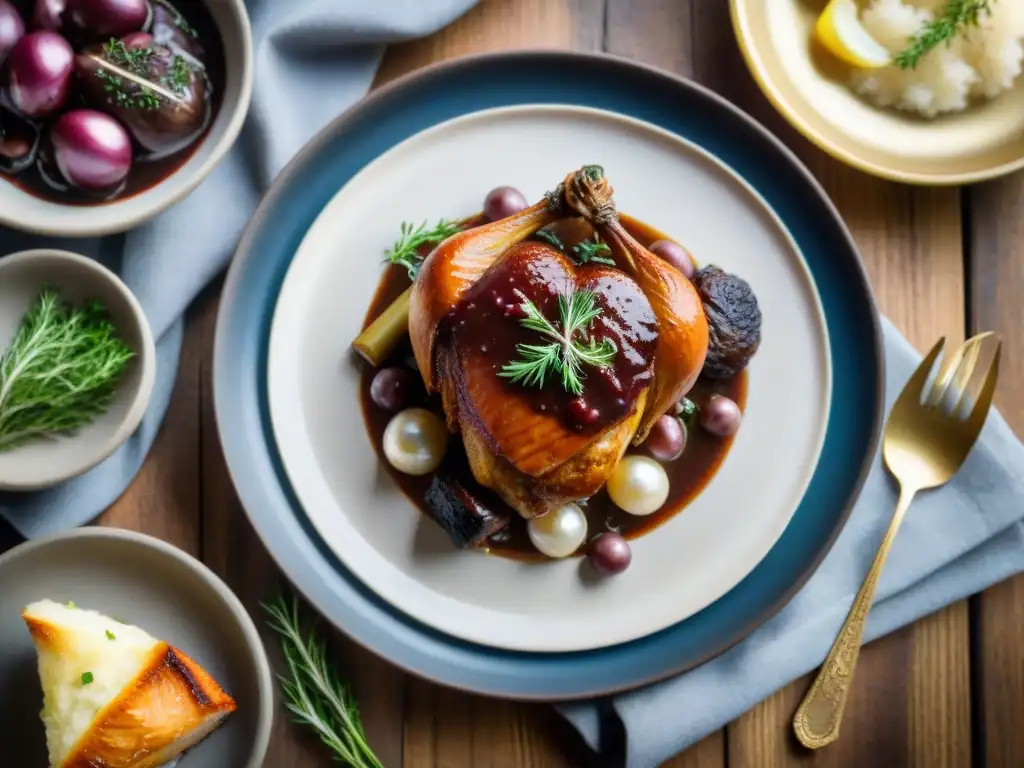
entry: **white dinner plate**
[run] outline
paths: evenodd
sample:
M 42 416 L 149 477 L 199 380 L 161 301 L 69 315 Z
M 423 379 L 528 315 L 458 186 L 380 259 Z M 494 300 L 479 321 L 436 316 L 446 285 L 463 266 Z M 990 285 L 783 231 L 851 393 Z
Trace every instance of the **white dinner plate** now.
M 831 379 L 827 333 L 819 297 L 797 246 L 763 199 L 729 168 L 694 145 L 648 123 L 589 108 L 544 105 L 486 110 L 446 122 L 404 141 L 363 168 L 329 201 L 301 243 L 284 280 L 272 323 L 267 364 L 270 417 L 285 469 L 300 503 L 330 550 L 368 587 L 402 612 L 450 636 L 505 649 L 540 652 L 573 651 L 609 646 L 642 637 L 682 621 L 728 592 L 769 552 L 795 511 L 815 466 L 827 424 Z M 383 271 L 383 252 L 394 242 L 401 222 L 453 218 L 477 212 L 488 189 L 510 183 L 535 201 L 573 169 L 589 163 L 601 164 L 613 186 L 619 209 L 669 234 L 690 249 L 700 263 L 714 263 L 747 279 L 757 295 L 763 314 L 763 341 L 749 368 L 749 389 L 744 422 L 723 465 L 701 494 L 674 518 L 633 543 L 633 564 L 624 574 L 597 582 L 582 577 L 579 559 L 530 564 L 454 548 L 443 531 L 417 509 L 381 466 L 365 427 L 359 403 L 360 368 L 350 350 Z

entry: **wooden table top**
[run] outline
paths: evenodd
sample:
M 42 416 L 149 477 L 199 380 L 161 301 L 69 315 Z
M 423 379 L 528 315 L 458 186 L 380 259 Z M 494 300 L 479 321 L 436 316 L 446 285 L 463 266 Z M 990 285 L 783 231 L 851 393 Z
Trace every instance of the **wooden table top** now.
M 919 348 L 929 348 L 941 334 L 956 343 L 977 330 L 992 329 L 1004 335 L 1004 365 L 997 402 L 1018 433 L 1024 430 L 1024 334 L 1019 333 L 1024 295 L 1024 174 L 966 189 L 921 189 L 884 182 L 842 166 L 811 146 L 784 123 L 756 88 L 735 47 L 726 0 L 485 0 L 438 35 L 389 48 L 377 78 L 380 84 L 433 61 L 489 50 L 542 47 L 611 52 L 658 66 L 709 85 L 783 137 L 820 179 L 852 229 L 868 267 L 882 310 Z M 810 679 L 800 679 L 668 763 L 672 768 L 772 768 L 789 765 L 946 767 L 1024 766 L 1024 577 L 1017 577 L 867 646 L 863 651 L 839 742 L 813 755 L 798 749 L 787 725 Z M 153 451 L 131 488 L 98 522 L 156 535 L 201 558 L 226 580 L 263 624 L 258 605 L 279 577 L 242 511 L 225 468 L 214 421 L 210 374 L 218 285 L 199 299 L 191 314 L 173 403 Z M 597 765 L 573 733 L 546 706 L 515 704 L 455 693 L 407 676 L 341 637 L 336 638 L 337 657 L 357 692 L 371 743 L 387 768 L 548 768 Z M 270 768 L 335 765 L 317 740 L 290 723 L 281 711 L 266 764 Z

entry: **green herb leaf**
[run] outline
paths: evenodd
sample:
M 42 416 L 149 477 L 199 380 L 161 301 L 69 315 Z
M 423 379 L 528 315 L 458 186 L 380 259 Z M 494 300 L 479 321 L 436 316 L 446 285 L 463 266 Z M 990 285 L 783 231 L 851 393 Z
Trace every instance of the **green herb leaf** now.
M 428 230 L 426 221 L 416 228 L 409 222 L 402 222 L 400 236 L 392 248 L 386 251 L 386 258 L 390 263 L 406 267 L 411 281 L 415 279 L 419 269 L 427 254 L 421 251 L 424 247 L 436 245 L 463 230 L 462 224 L 456 221 L 448 221 L 441 219 L 434 228 Z
M 66 603 L 66 607 L 70 609 L 76 609 L 77 607 L 76 603 L 73 601 L 69 601 Z
M 193 71 L 186 58 L 180 55 L 175 55 L 173 59 L 168 75 L 162 78 L 162 82 L 179 95 L 185 95 L 189 85 L 190 85 Z
M 286 707 L 297 722 L 313 728 L 335 756 L 354 768 L 384 768 L 367 743 L 357 703 L 329 661 L 326 641 L 314 629 L 303 627 L 298 599 L 293 595 L 290 599 L 280 595 L 264 607 L 270 617 L 268 626 L 278 635 L 288 672 L 279 676 Z
M 159 78 L 159 84 L 154 83 L 153 60 L 157 53 L 153 47 L 127 47 L 122 41 L 112 38 L 103 48 L 103 58 L 94 58 L 98 67 L 94 76 L 104 82 L 104 90 L 111 95 L 111 102 L 120 108 L 152 110 L 158 109 L 164 100 L 186 95 L 188 88 L 192 81 L 193 67 L 185 56 L 175 54 L 170 61 L 167 73 Z
M 103 307 L 93 301 L 78 309 L 63 303 L 53 290 L 44 290 L 30 308 L 16 334 L 11 346 L 0 358 L 0 452 L 8 451 L 38 437 L 69 434 L 91 422 L 106 411 L 115 393 L 120 378 L 134 354 L 116 335 L 115 329 Z
M 93 675 L 89 670 L 81 674 L 81 682 L 83 686 L 92 684 L 94 679 Z
M 113 632 L 108 629 L 109 630 L 105 630 L 105 632 L 107 639 L 111 641 L 116 640 L 116 636 Z
M 546 229 L 541 229 L 535 233 L 535 237 L 547 243 L 558 250 L 564 252 L 565 250 L 565 246 L 553 231 Z
M 923 56 L 943 43 L 949 44 L 957 34 L 969 27 L 978 25 L 982 14 L 990 14 L 992 0 L 948 0 L 945 6 L 938 12 L 933 20 L 927 23 L 919 33 L 910 39 L 908 47 L 894 57 L 895 64 L 902 69 L 914 69 Z
M 103 47 L 103 52 L 106 59 L 111 63 L 125 68 L 133 74 L 141 76 L 147 74 L 154 52 L 153 47 L 138 47 L 128 48 L 122 41 L 112 38 Z
M 498 375 L 515 383 L 530 387 L 542 388 L 552 376 L 558 376 L 565 391 L 578 396 L 583 393 L 583 366 L 609 367 L 614 359 L 617 349 L 611 340 L 605 339 L 600 342 L 588 334 L 590 325 L 602 312 L 596 301 L 596 293 L 584 290 L 559 295 L 558 302 L 561 330 L 549 321 L 532 302 L 519 292 L 521 307 L 526 316 L 520 320 L 521 325 L 553 340 L 543 345 L 517 344 L 518 359 L 506 364 Z
M 690 427 L 699 415 L 699 408 L 693 401 L 687 398 L 684 398 L 675 405 L 675 412 L 685 426 Z
M 610 257 L 611 249 L 607 244 L 599 241 L 596 235 L 594 241 L 584 241 L 573 247 L 573 252 L 579 264 L 596 263 L 612 266 L 616 266 L 615 261 Z
M 101 68 L 96 71 L 96 77 L 104 82 L 104 91 L 110 94 L 115 105 L 126 109 L 137 109 L 154 110 L 159 108 L 162 103 L 160 96 L 151 89 L 144 86 L 136 86 L 137 90 L 131 91 L 127 88 L 122 77 L 116 74 L 112 74 Z
M 174 19 L 175 25 L 186 35 L 193 38 L 198 38 L 200 33 L 190 24 L 180 12 L 173 8 L 175 14 Z M 169 8 L 171 6 L 165 6 Z

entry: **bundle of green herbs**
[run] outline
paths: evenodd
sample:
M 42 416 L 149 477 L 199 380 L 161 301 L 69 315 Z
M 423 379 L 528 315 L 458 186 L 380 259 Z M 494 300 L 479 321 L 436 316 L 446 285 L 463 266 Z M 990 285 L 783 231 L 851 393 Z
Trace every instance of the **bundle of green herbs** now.
M 0 452 L 9 451 L 37 438 L 71 434 L 104 413 L 109 407 L 123 373 L 135 353 L 117 336 L 115 327 L 104 307 L 94 300 L 77 308 L 62 300 L 55 290 L 43 289 L 25 314 L 10 346 L 0 357 Z

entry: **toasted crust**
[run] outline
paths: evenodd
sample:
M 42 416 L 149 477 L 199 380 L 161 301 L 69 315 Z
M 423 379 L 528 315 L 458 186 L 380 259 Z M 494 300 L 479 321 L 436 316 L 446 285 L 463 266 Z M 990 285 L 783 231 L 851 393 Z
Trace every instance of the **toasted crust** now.
M 62 763 L 61 768 L 154 768 L 166 762 L 194 743 L 197 732 L 205 735 L 225 716 L 236 709 L 236 703 L 196 662 L 179 650 L 161 642 L 153 649 L 145 666 L 131 683 L 100 712 L 90 727 Z
M 71 639 L 68 634 L 49 622 L 22 611 L 22 617 L 38 649 L 58 654 L 63 653 L 66 645 Z

